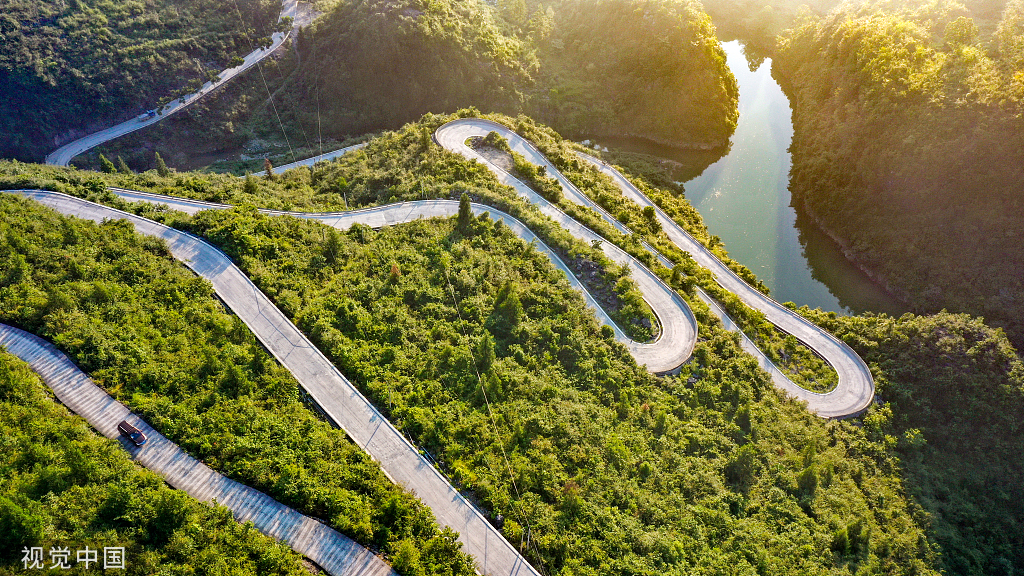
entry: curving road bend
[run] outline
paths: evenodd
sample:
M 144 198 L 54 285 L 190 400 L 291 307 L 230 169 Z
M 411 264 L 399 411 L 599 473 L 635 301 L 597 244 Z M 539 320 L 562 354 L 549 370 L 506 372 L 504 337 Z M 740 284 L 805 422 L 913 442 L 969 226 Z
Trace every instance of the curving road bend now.
M 469 137 L 482 136 L 499 127 L 508 134 L 507 139 L 514 150 L 521 153 L 525 149 L 526 141 L 504 126 L 485 120 L 467 119 L 450 122 L 440 127 L 433 136 L 442 147 L 483 164 L 492 171 L 501 183 L 511 187 L 523 198 L 537 207 L 539 211 L 559 224 L 575 237 L 587 243 L 599 242 L 603 253 L 615 263 L 628 267 L 632 279 L 638 286 L 645 300 L 657 316 L 662 328 L 659 338 L 650 343 L 622 340 L 638 363 L 655 373 L 669 372 L 681 366 L 690 356 L 696 343 L 697 331 L 696 320 L 686 302 L 651 270 L 627 253 L 566 214 L 515 177 L 489 161 L 465 144 Z M 569 182 L 535 150 L 529 155 L 525 155 L 528 160 L 547 167 L 549 173 L 563 182 Z
M 772 375 L 773 383 L 792 397 L 807 402 L 808 409 L 825 418 L 840 418 L 860 413 L 870 405 L 874 397 L 874 382 L 869 369 L 856 352 L 829 333 L 749 286 L 706 248 L 679 226 L 617 170 L 588 155 L 579 155 L 611 178 L 626 196 L 642 206 L 652 206 L 666 234 L 679 248 L 691 254 L 697 263 L 711 271 L 721 286 L 737 295 L 744 304 L 765 314 L 768 320 L 812 349 L 836 370 L 839 384 L 832 391 L 822 394 L 809 391 L 792 382 L 759 350 L 755 355 L 759 363 Z M 567 198 L 580 205 L 592 208 L 621 232 L 629 234 L 629 230 L 583 193 L 552 165 L 530 142 L 502 124 L 488 120 L 469 118 L 449 122 L 438 129 L 434 137 L 444 147 L 463 156 L 483 163 L 504 183 L 515 179 L 464 144 L 469 137 L 484 136 L 493 130 L 506 139 L 513 151 L 521 154 L 529 161 L 542 166 L 559 181 Z M 663 263 L 670 267 L 672 263 L 648 246 L 646 247 Z M 748 351 L 757 348 L 745 337 L 740 344 Z M 718 305 L 712 305 L 712 311 L 721 310 L 723 322 L 732 323 Z M 711 299 L 701 292 L 702 299 L 711 304 Z M 517 192 L 525 196 L 519 186 Z
M 139 233 L 164 239 L 174 257 L 211 283 L 217 295 L 250 329 L 267 350 L 290 372 L 330 419 L 348 434 L 351 439 L 377 461 L 391 480 L 412 492 L 432 510 L 438 522 L 457 531 L 464 550 L 476 559 L 478 570 L 490 576 L 540 576 L 537 572 L 484 516 L 436 470 L 249 279 L 225 254 L 201 239 L 139 216 L 56 192 L 37 190 L 8 191 L 34 200 L 63 214 L 99 222 L 112 219 L 128 220 Z M 417 217 L 414 213 L 396 206 L 390 213 L 396 219 Z
M 730 269 L 709 250 L 681 227 L 617 170 L 591 156 L 580 153 L 581 157 L 614 181 L 626 197 L 644 207 L 653 206 L 660 224 L 672 242 L 691 255 L 698 264 L 710 271 L 721 286 L 739 297 L 744 304 L 763 313 L 768 320 L 785 332 L 792 335 L 824 359 L 838 373 L 838 385 L 829 393 L 815 393 L 800 387 L 787 378 L 775 366 L 771 371 L 775 384 L 792 396 L 808 403 L 808 408 L 820 416 L 828 418 L 846 417 L 861 412 L 870 405 L 874 397 L 874 381 L 868 366 L 853 349 L 827 331 L 817 326 L 749 285 Z
M 205 83 L 197 92 L 176 99 L 164 107 L 161 112 L 151 118 L 144 114 L 116 125 L 67 143 L 45 157 L 45 164 L 61 166 L 67 166 L 73 158 L 99 145 L 156 123 L 180 111 L 239 75 L 270 55 L 287 40 L 292 31 L 273 33 L 271 45 L 267 48 L 258 48 L 246 55 L 241 65 L 219 72 L 217 81 Z M 307 10 L 300 10 L 298 0 L 284 0 L 280 18 L 289 17 L 296 19 L 296 25 L 313 15 Z
M 118 440 L 137 462 L 161 475 L 172 486 L 203 502 L 215 502 L 230 509 L 235 519 L 242 524 L 250 520 L 260 532 L 284 542 L 296 551 L 309 558 L 333 576 L 399 576 L 385 562 L 360 545 L 329 527 L 280 503 L 261 492 L 220 475 L 190 456 L 178 446 L 157 432 L 101 389 L 65 355 L 45 340 L 16 328 L 0 323 L 0 349 L 4 348 L 27 363 L 53 391 L 61 403 L 87 420 L 91 426 L 107 438 Z M 120 437 L 117 424 L 126 418 L 145 433 L 149 440 L 139 448 Z

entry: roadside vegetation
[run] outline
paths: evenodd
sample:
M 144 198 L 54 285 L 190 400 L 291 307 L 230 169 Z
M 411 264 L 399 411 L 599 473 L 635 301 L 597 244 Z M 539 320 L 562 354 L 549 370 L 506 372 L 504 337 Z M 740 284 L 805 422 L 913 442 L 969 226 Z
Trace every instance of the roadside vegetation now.
M 0 349 L 0 432 L 4 438 L 0 451 L 0 573 L 23 573 L 23 547 L 42 547 L 45 566 L 56 563 L 49 555 L 51 547 L 71 549 L 68 565 L 75 566 L 76 551 L 87 546 L 95 550 L 105 546 L 124 547 L 125 575 L 141 575 L 159 573 L 221 573 L 230 565 L 232 573 L 301 576 L 308 573 L 300 555 L 248 525 L 237 524 L 226 507 L 213 508 L 167 486 L 161 477 L 136 465 L 117 442 L 98 436 L 85 421 L 57 403 L 42 382 L 22 361 Z
M 484 168 L 443 150 L 430 139 L 437 127 L 454 118 L 480 115 L 469 108 L 450 116 L 426 115 L 420 121 L 372 140 L 367 147 L 312 170 L 301 168 L 271 179 L 251 177 L 244 180 L 229 176 L 145 172 L 139 175 L 116 172 L 97 175 L 89 182 L 55 168 L 0 163 L 0 188 L 24 187 L 26 172 L 48 177 L 46 188 L 81 195 L 84 185 L 95 198 L 104 198 L 103 184 L 224 203 L 285 210 L 326 211 L 380 205 L 398 201 L 437 198 L 458 199 L 463 190 L 476 200 L 505 211 L 525 222 L 574 269 L 591 292 L 603 302 L 618 325 L 632 338 L 645 342 L 657 334 L 656 319 L 623 269 L 610 262 L 597 247 L 580 243 L 499 182 Z M 530 140 L 583 191 L 635 232 L 625 237 L 591 209 L 581 207 L 563 197 L 556 183 L 522 158 L 505 162 L 562 210 L 639 259 L 693 302 L 693 286 L 699 285 L 719 301 L 743 328 L 795 382 L 811 390 L 826 391 L 835 386 L 835 371 L 803 345 L 786 339 L 759 313 L 747 307 L 723 289 L 687 255 L 668 240 L 651 214 L 623 197 L 619 188 L 576 155 L 577 147 L 550 129 L 524 116 L 483 115 L 511 127 Z M 667 213 L 755 288 L 767 293 L 767 288 L 745 267 L 729 258 L 719 238 L 707 232 L 699 214 L 679 193 L 679 187 L 666 182 L 667 188 L 649 185 L 641 178 L 631 180 Z M 645 240 L 680 266 L 678 273 L 662 267 L 638 241 Z M 489 143 L 504 154 L 507 143 L 495 133 Z
M 521 120 L 516 121 L 517 129 L 537 146 L 573 184 L 614 218 L 628 227 L 633 234 L 625 237 L 615 231 L 592 210 L 582 209 L 562 197 L 561 189 L 556 180 L 543 174 L 541 169 L 529 163 L 520 155 L 510 151 L 508 143 L 494 131 L 476 144 L 499 154 L 503 151 L 511 157 L 512 172 L 563 210 L 622 247 L 661 275 L 663 279 L 692 301 L 695 286 L 699 286 L 721 303 L 743 330 L 791 380 L 803 387 L 818 392 L 827 392 L 837 385 L 837 374 L 828 364 L 802 343 L 778 330 L 761 313 L 746 306 L 736 297 L 720 287 L 711 275 L 700 267 L 664 234 L 653 207 L 643 208 L 625 196 L 614 182 L 577 154 L 578 146 L 565 140 L 545 127 Z M 718 236 L 710 235 L 696 210 L 679 193 L 681 187 L 662 181 L 666 188 L 651 185 L 642 178 L 626 177 L 660 207 L 668 216 L 712 251 L 738 275 L 755 288 L 766 294 L 768 290 L 750 270 L 729 258 Z M 671 270 L 665 269 L 638 240 L 643 240 L 677 264 Z M 498 118 L 508 125 L 512 125 L 511 118 Z
M 77 0 L 73 2 L 46 2 L 38 0 L 1 0 L 0 5 L 0 94 L 0 132 L 6 136 L 0 144 L 0 157 L 39 161 L 62 143 L 132 117 L 197 89 L 209 78 L 269 39 L 276 27 L 281 3 L 270 0 L 238 0 L 236 9 L 211 0 L 158 0 L 118 2 L 107 0 Z
M 126 221 L 113 221 L 100 225 L 61 216 L 30 201 L 4 194 L 0 201 L 0 319 L 52 341 L 101 386 L 186 451 L 224 475 L 262 491 L 304 513 L 319 518 L 367 547 L 380 552 L 410 573 L 472 575 L 469 559 L 460 553 L 453 533 L 439 531 L 431 513 L 412 495 L 391 483 L 376 464 L 341 431 L 321 420 L 302 401 L 297 383 L 257 342 L 251 332 L 216 300 L 210 285 L 173 259 L 162 241 L 137 235 Z
M 927 573 L 932 560 L 914 505 L 904 495 L 895 457 L 851 423 L 825 422 L 779 396 L 764 373 L 699 306 L 702 340 L 680 377 L 656 378 L 637 366 L 624 348 L 608 339 L 575 291 L 541 257 L 487 219 L 426 221 L 374 232 L 362 226 L 341 234 L 315 222 L 261 216 L 249 208 L 204 213 L 194 218 L 141 206 L 142 212 L 202 234 L 233 255 L 255 280 L 383 410 L 491 513 L 505 516 L 505 535 L 548 573 L 680 573 L 744 568 L 785 575 L 799 568 L 825 574 L 839 566 L 883 566 L 892 573 Z M 233 317 L 220 312 L 204 284 L 160 253 L 161 245 L 132 235 L 123 224 L 92 225 L 58 217 L 25 201 L 5 197 L 8 241 L 20 247 L 8 252 L 22 281 L 4 286 L 5 317 L 53 339 L 96 378 L 160 429 L 208 462 L 310 513 L 324 505 L 342 530 L 371 540 L 422 528 L 423 513 L 407 502 L 398 527 L 387 523 L 390 497 L 358 498 L 364 491 L 311 490 L 322 479 L 343 477 L 362 486 L 379 473 L 356 449 L 297 405 L 296 390 Z M 441 536 L 420 547 L 422 565 L 453 561 Z M 160 286 L 145 280 L 149 261 L 159 266 Z M 102 281 L 108 292 L 94 313 L 96 287 Z M 177 301 L 188 307 L 176 315 L 158 310 Z M 287 440 L 304 417 L 302 444 Z M 285 431 L 273 425 L 284 413 L 291 425 Z M 99 261 L 113 278 L 88 267 Z M 129 248 L 132 241 L 162 255 Z M 42 250 L 68 250 L 67 258 Z M 341 475 L 359 462 L 358 473 Z
M 1020 471 L 1021 363 L 1003 334 L 974 319 L 953 314 L 843 317 L 809 310 L 800 311 L 850 343 L 871 365 L 882 402 L 852 422 L 825 422 L 784 399 L 698 300 L 690 298 L 702 334 L 693 357 L 678 377 L 655 378 L 638 367 L 585 310 L 582 299 L 532 250 L 488 219 L 433 220 L 374 231 L 360 226 L 342 234 L 314 222 L 260 216 L 249 206 L 191 217 L 138 205 L 132 209 L 204 236 L 229 253 L 321 349 L 409 436 L 427 450 L 452 479 L 479 500 L 489 513 L 506 517 L 504 532 L 537 565 L 552 574 L 683 573 L 748 569 L 770 574 L 878 571 L 897 574 L 1002 570 L 1017 565 Z M 513 213 L 539 232 L 552 226 L 496 182 L 486 169 L 441 150 L 429 137 L 449 117 L 427 116 L 315 171 L 300 169 L 270 180 L 179 173 L 97 174 L 10 163 L 0 165 L 0 187 L 41 185 L 123 206 L 102 189 L 107 182 L 208 199 L 271 206 L 361 207 L 410 199 L 469 196 Z M 684 199 L 635 179 L 644 190 L 700 240 L 727 258 Z M 522 117 L 503 121 L 532 140 L 557 163 L 568 165 L 576 155 L 552 132 Z M 688 299 L 695 284 L 730 306 L 692 262 L 663 248 L 680 266 L 660 273 Z M 544 240 L 578 252 L 587 249 L 549 229 Z M 643 258 L 637 239 L 616 239 Z M 729 309 L 743 323 L 745 307 Z M 609 210 L 627 210 L 609 197 Z M 176 188 L 177 178 L 198 184 Z

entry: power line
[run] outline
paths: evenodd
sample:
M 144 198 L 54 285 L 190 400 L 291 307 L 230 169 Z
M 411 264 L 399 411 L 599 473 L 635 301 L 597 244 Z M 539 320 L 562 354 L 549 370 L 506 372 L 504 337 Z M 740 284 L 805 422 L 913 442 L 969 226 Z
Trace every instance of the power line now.
M 286 141 L 292 161 L 297 160 L 282 122 L 268 84 L 264 75 L 260 61 L 258 59 L 256 64 L 260 74 L 261 78 L 266 90 L 276 118 L 283 135 Z M 232 0 L 238 17 L 251 51 L 254 53 L 255 49 L 248 31 L 250 29 L 246 25 L 238 6 L 237 0 Z
M 310 143 L 310 142 L 302 123 L 296 114 L 295 118 L 308 150 L 312 150 L 313 148 Z M 277 60 L 273 60 L 274 66 L 278 74 L 281 83 L 282 88 L 285 83 L 285 77 L 280 65 Z M 266 36 L 267 31 L 262 22 L 258 19 L 257 24 L 261 29 L 262 33 Z M 296 53 L 298 50 L 298 38 L 296 34 L 295 42 L 296 48 Z M 295 159 L 293 154 L 293 160 Z
M 527 549 L 532 544 L 543 569 L 543 557 L 532 538 L 532 528 L 521 506 L 522 496 L 518 489 L 513 468 L 505 450 L 486 390 L 484 383 L 480 374 L 475 356 L 471 350 L 471 357 L 473 361 L 473 368 L 484 399 L 497 442 L 501 450 L 517 500 L 520 504 L 519 510 L 512 506 L 527 529 L 525 536 Z M 456 311 L 460 321 L 460 330 L 468 342 L 469 338 L 465 330 L 465 324 L 460 312 L 458 301 L 448 274 L 447 266 L 443 266 L 446 281 L 452 296 Z

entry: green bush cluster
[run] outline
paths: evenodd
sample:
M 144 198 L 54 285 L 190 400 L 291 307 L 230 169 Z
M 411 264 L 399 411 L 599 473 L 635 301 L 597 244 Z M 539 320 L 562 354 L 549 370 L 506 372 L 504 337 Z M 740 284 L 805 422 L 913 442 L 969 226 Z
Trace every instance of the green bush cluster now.
M 68 547 L 71 551 L 70 564 L 75 565 L 76 551 L 87 546 L 95 550 L 108 546 L 125 548 L 125 574 L 136 575 L 159 573 L 220 573 L 300 576 L 306 573 L 299 555 L 248 525 L 239 525 L 225 507 L 212 508 L 166 486 L 160 477 L 137 466 L 117 443 L 98 436 L 85 421 L 58 404 L 33 372 L 21 361 L 0 349 L 0 431 L 4 439 L 0 447 L 0 572 L 22 573 L 23 547 L 43 547 L 45 566 L 52 565 L 49 549 Z

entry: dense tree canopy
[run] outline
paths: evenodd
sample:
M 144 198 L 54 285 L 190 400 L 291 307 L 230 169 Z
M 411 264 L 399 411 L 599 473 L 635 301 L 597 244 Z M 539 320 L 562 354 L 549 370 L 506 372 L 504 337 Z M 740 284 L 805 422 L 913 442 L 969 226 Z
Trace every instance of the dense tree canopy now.
M 530 109 L 532 114 L 562 131 L 574 134 L 632 135 L 671 145 L 725 145 L 736 124 L 738 90 L 709 17 L 698 3 L 685 0 L 565 0 L 537 6 L 534 18 L 551 18 L 552 32 L 532 31 L 540 63 Z
M 1024 216 L 1020 184 L 1024 179 L 1024 75 L 1019 49 L 1024 33 L 1021 23 L 1024 5 L 1017 1 L 1008 3 L 1000 18 L 974 21 L 962 5 L 944 2 L 921 7 L 893 2 L 846 8 L 797 27 L 782 43 L 777 68 L 794 106 L 793 168 L 790 181 L 795 202 L 844 245 L 851 257 L 879 276 L 891 289 L 919 310 L 955 309 L 984 315 L 989 321 L 1006 327 L 1016 344 L 1024 343 L 1022 269 L 1024 257 L 1019 238 Z
M 516 109 L 520 96 L 516 90 L 529 78 L 529 69 L 535 66 L 522 41 L 499 30 L 491 10 L 479 0 L 343 0 L 300 37 L 299 48 L 304 61 L 292 82 L 295 94 L 289 105 L 300 109 L 306 122 L 314 122 L 318 109 L 325 129 L 335 134 L 356 134 L 384 127 L 393 127 L 427 112 L 444 112 L 474 104 Z M 315 101 L 318 96 L 322 104 L 318 107 Z

